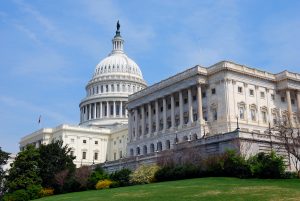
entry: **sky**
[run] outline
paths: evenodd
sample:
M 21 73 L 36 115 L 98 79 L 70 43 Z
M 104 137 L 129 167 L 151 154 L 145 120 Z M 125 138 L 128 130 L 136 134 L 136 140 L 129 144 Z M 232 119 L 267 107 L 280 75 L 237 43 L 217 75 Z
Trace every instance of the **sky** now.
M 1 0 L 0 5 L 0 147 L 7 152 L 18 153 L 20 138 L 43 127 L 55 127 L 63 123 L 75 125 L 79 124 L 79 103 L 85 96 L 85 86 L 91 78 L 97 64 L 111 52 L 112 47 L 111 40 L 115 34 L 116 22 L 120 20 L 122 37 L 125 41 L 125 53 L 138 64 L 148 85 L 152 84 L 196 65 L 207 67 L 223 60 L 229 60 L 234 62 L 274 73 L 278 73 L 284 70 L 300 73 L 300 1 L 294 0 L 200 0 L 126 0 L 29 0 Z M 37 123 L 41 115 L 41 124 Z

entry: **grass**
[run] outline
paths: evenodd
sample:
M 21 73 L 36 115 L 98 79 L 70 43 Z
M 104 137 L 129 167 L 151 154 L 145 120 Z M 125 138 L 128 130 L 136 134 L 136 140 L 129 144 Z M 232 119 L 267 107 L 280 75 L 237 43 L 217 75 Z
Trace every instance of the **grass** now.
M 86 191 L 47 197 L 45 198 L 39 199 L 39 201 L 90 201 L 151 201 L 193 201 L 197 200 L 230 201 L 248 200 L 249 201 L 266 201 L 273 200 L 277 201 L 282 200 L 300 200 L 300 180 L 274 180 L 252 179 L 222 178 L 201 178 L 197 179 L 181 180 L 177 181 L 156 183 L 111 189 Z

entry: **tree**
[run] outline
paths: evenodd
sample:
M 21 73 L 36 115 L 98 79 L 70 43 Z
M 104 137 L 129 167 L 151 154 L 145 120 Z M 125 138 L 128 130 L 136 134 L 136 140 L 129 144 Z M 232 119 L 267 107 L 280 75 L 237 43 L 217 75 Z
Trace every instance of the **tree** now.
M 69 174 L 69 170 L 65 169 L 67 170 L 63 170 L 54 175 L 55 183 L 60 187 L 60 191 L 61 193 L 66 182 L 67 178 Z
M 5 165 L 6 164 L 9 157 L 9 153 L 8 153 L 4 151 L 3 152 L 0 146 L 0 197 L 1 199 L 1 194 L 2 196 L 4 190 L 3 188 L 4 182 L 3 184 L 5 173 L 5 171 L 3 169 L 3 165 Z
M 73 160 L 75 157 L 71 156 L 70 153 L 71 149 L 67 147 L 67 145 L 63 146 L 63 142 L 61 141 L 56 141 L 47 145 L 43 145 L 39 148 L 40 158 L 42 160 L 39 160 L 40 175 L 42 179 L 42 183 L 43 187 L 55 187 L 56 182 L 57 183 L 55 179 L 55 175 L 62 171 L 67 170 L 68 170 L 69 176 L 73 173 L 74 173 L 75 167 Z
M 82 166 L 82 167 L 76 169 L 75 172 L 74 177 L 75 181 L 79 183 L 80 184 L 80 188 L 82 189 L 86 189 L 87 188 L 88 180 L 92 172 L 90 168 L 91 167 L 86 166 Z
M 19 152 L 15 159 L 16 160 L 12 163 L 12 167 L 9 169 L 9 173 L 7 177 L 6 182 L 5 184 L 8 189 L 8 192 L 12 192 L 23 189 L 26 189 L 32 186 L 39 185 L 40 185 L 42 181 L 39 175 L 40 171 L 39 166 L 40 159 L 40 155 L 37 149 L 33 148 L 35 147 L 31 145 L 28 145 L 24 151 Z
M 298 125 L 289 118 L 285 119 L 279 119 L 272 129 L 270 125 L 269 128 L 269 135 L 275 134 L 280 141 L 281 144 L 287 152 L 289 158 L 291 156 L 292 160 L 299 176 L 300 172 L 299 164 L 300 162 L 300 136 L 299 125 Z M 272 140 L 271 142 L 271 147 L 272 145 Z

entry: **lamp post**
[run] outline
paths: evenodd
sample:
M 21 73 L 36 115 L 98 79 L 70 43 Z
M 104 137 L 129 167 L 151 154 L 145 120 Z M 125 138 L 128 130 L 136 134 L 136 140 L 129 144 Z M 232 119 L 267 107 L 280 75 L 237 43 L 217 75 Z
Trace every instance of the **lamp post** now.
M 236 116 L 237 122 L 237 126 L 236 130 L 237 130 L 241 129 L 239 127 L 239 119 L 238 115 Z

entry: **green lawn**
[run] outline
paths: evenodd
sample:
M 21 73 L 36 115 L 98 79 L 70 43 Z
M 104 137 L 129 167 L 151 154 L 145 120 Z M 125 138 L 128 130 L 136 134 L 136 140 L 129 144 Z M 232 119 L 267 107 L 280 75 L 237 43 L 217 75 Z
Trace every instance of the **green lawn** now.
M 300 200 L 300 180 L 273 180 L 222 178 L 201 178 L 199 179 L 179 180 L 179 181 L 155 183 L 146 185 L 141 185 L 126 187 L 111 189 L 87 191 L 47 197 L 39 200 L 42 201 L 55 201 L 59 200 L 70 201 L 136 201 L 140 200 L 145 201 L 176 201 L 181 200 L 185 201 L 206 200 L 211 200 L 215 201 L 222 200 L 230 201 L 247 200 L 251 201 L 276 200 L 276 201 L 283 200 Z

